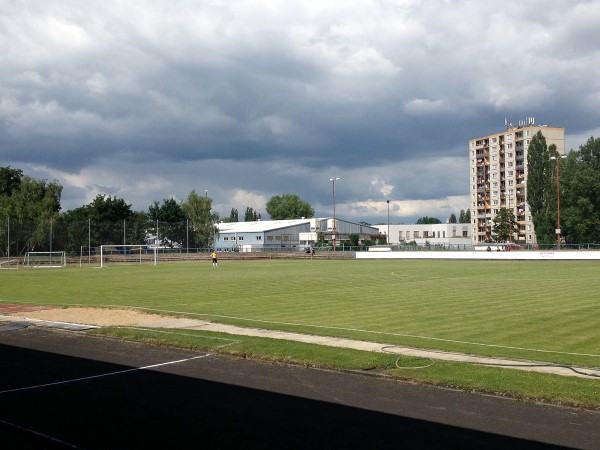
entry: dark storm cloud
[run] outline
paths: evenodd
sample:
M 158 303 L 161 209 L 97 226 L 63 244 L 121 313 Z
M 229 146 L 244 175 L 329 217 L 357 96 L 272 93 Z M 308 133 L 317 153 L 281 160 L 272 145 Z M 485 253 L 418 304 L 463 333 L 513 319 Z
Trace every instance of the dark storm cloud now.
M 359 220 L 378 221 L 386 217 L 386 199 L 391 199 L 397 222 L 424 215 L 439 216 L 468 206 L 467 139 L 500 131 L 505 117 L 515 122 L 534 115 L 539 123 L 567 128 L 567 146 L 577 147 L 599 129 L 600 55 L 596 40 L 600 2 L 555 0 L 522 2 L 462 1 L 368 0 L 350 5 L 338 2 L 245 0 L 168 2 L 162 0 L 129 2 L 60 0 L 52 2 L 25 0 L 0 5 L 0 164 L 19 167 L 32 176 L 58 179 L 64 185 L 63 208 L 68 209 L 88 203 L 98 192 L 119 195 L 139 209 L 171 195 L 183 200 L 192 189 L 209 192 L 221 214 L 248 206 L 264 211 L 264 202 L 274 194 L 296 193 L 314 205 L 318 215 L 331 214 L 331 176 L 342 177 L 337 192 L 340 214 Z

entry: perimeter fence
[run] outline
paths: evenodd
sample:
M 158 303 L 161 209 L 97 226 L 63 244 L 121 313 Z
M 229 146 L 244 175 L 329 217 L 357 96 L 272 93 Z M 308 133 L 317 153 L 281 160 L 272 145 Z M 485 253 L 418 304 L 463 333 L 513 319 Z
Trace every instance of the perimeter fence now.
M 143 245 L 159 248 L 163 255 L 192 255 L 205 256 L 210 250 L 216 237 L 215 227 L 198 225 L 190 221 L 171 222 L 167 221 L 152 221 L 142 217 L 116 221 L 97 221 L 90 219 L 83 221 L 67 221 L 62 217 L 53 220 L 23 221 L 11 217 L 0 219 L 0 257 L 5 259 L 9 257 L 22 258 L 30 251 L 46 252 L 63 251 L 71 258 L 89 256 L 102 245 Z M 320 254 L 331 253 L 356 252 L 381 249 L 395 251 L 470 251 L 479 249 L 472 245 L 447 243 L 439 244 L 409 242 L 380 246 L 352 245 L 348 242 L 338 241 L 335 250 L 329 242 L 321 245 L 317 243 L 310 247 Z M 259 253 L 305 253 L 306 247 L 299 244 L 285 247 L 279 245 L 265 243 L 248 251 Z M 517 243 L 491 244 L 495 251 L 500 245 L 502 251 L 554 250 L 558 248 L 557 244 L 536 245 Z M 562 243 L 560 249 L 587 251 L 600 250 L 600 244 L 592 243 Z M 222 252 L 242 252 L 247 251 L 240 247 L 221 248 Z M 482 243 L 479 247 L 489 245 Z

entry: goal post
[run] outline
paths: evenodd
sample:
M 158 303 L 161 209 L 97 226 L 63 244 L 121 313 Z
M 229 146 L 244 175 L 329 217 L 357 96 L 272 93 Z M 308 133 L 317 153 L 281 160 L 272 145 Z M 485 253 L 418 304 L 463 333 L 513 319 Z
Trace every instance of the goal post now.
M 100 245 L 100 267 L 103 268 L 110 264 L 146 264 L 150 263 L 156 266 L 157 258 L 156 249 L 145 245 L 114 245 Z
M 51 252 L 27 252 L 24 261 L 24 267 L 31 268 L 58 268 L 66 266 L 66 251 L 53 251 Z

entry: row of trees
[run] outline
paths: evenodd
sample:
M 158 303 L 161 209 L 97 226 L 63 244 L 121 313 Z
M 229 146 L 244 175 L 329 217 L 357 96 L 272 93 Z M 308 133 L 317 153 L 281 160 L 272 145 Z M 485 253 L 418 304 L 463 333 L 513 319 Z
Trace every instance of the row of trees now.
M 555 230 L 560 227 L 562 237 L 566 243 L 600 243 L 600 139 L 591 137 L 585 144 L 561 157 L 557 151 L 555 145 L 547 146 L 543 133 L 539 132 L 531 140 L 528 151 L 528 168 L 527 201 L 529 203 L 538 243 L 545 244 L 556 242 Z M 558 227 L 559 217 L 561 226 Z
M 459 216 L 458 221 L 455 214 L 453 213 L 448 217 L 447 223 L 470 223 L 471 219 L 471 214 L 469 209 L 465 210 L 461 210 Z M 440 224 L 443 222 L 438 218 L 426 216 L 423 216 L 416 221 L 416 224 Z
M 62 186 L 55 181 L 37 180 L 23 174 L 22 170 L 9 167 L 0 167 L 0 254 L 22 255 L 29 251 L 50 251 L 54 248 L 76 253 L 83 247 L 94 247 L 104 244 L 144 244 L 150 236 L 163 246 L 184 246 L 192 248 L 206 248 L 211 246 L 217 233 L 215 225 L 219 220 L 218 214 L 212 210 L 212 199 L 192 191 L 183 203 L 171 198 L 153 202 L 146 211 L 134 211 L 124 199 L 100 194 L 87 205 L 60 213 Z M 267 203 L 267 211 L 273 219 L 287 219 L 314 216 L 314 209 L 296 195 L 273 196 Z M 247 206 L 244 221 L 261 220 L 261 213 Z M 223 221 L 238 222 L 238 209 L 232 209 L 230 216 Z

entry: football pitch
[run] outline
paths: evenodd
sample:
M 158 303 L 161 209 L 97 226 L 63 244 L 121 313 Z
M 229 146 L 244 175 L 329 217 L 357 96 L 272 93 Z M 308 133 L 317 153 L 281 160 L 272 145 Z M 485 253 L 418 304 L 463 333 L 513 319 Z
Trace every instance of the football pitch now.
M 236 325 L 366 340 L 390 344 L 492 356 L 499 356 L 590 367 L 600 367 L 600 265 L 593 261 L 446 261 L 424 260 L 257 260 L 231 261 L 223 260 L 215 270 L 209 262 L 160 263 L 156 265 L 111 266 L 101 269 L 94 268 L 32 269 L 0 272 L 0 302 L 17 304 L 137 308 L 151 312 L 196 318 Z

